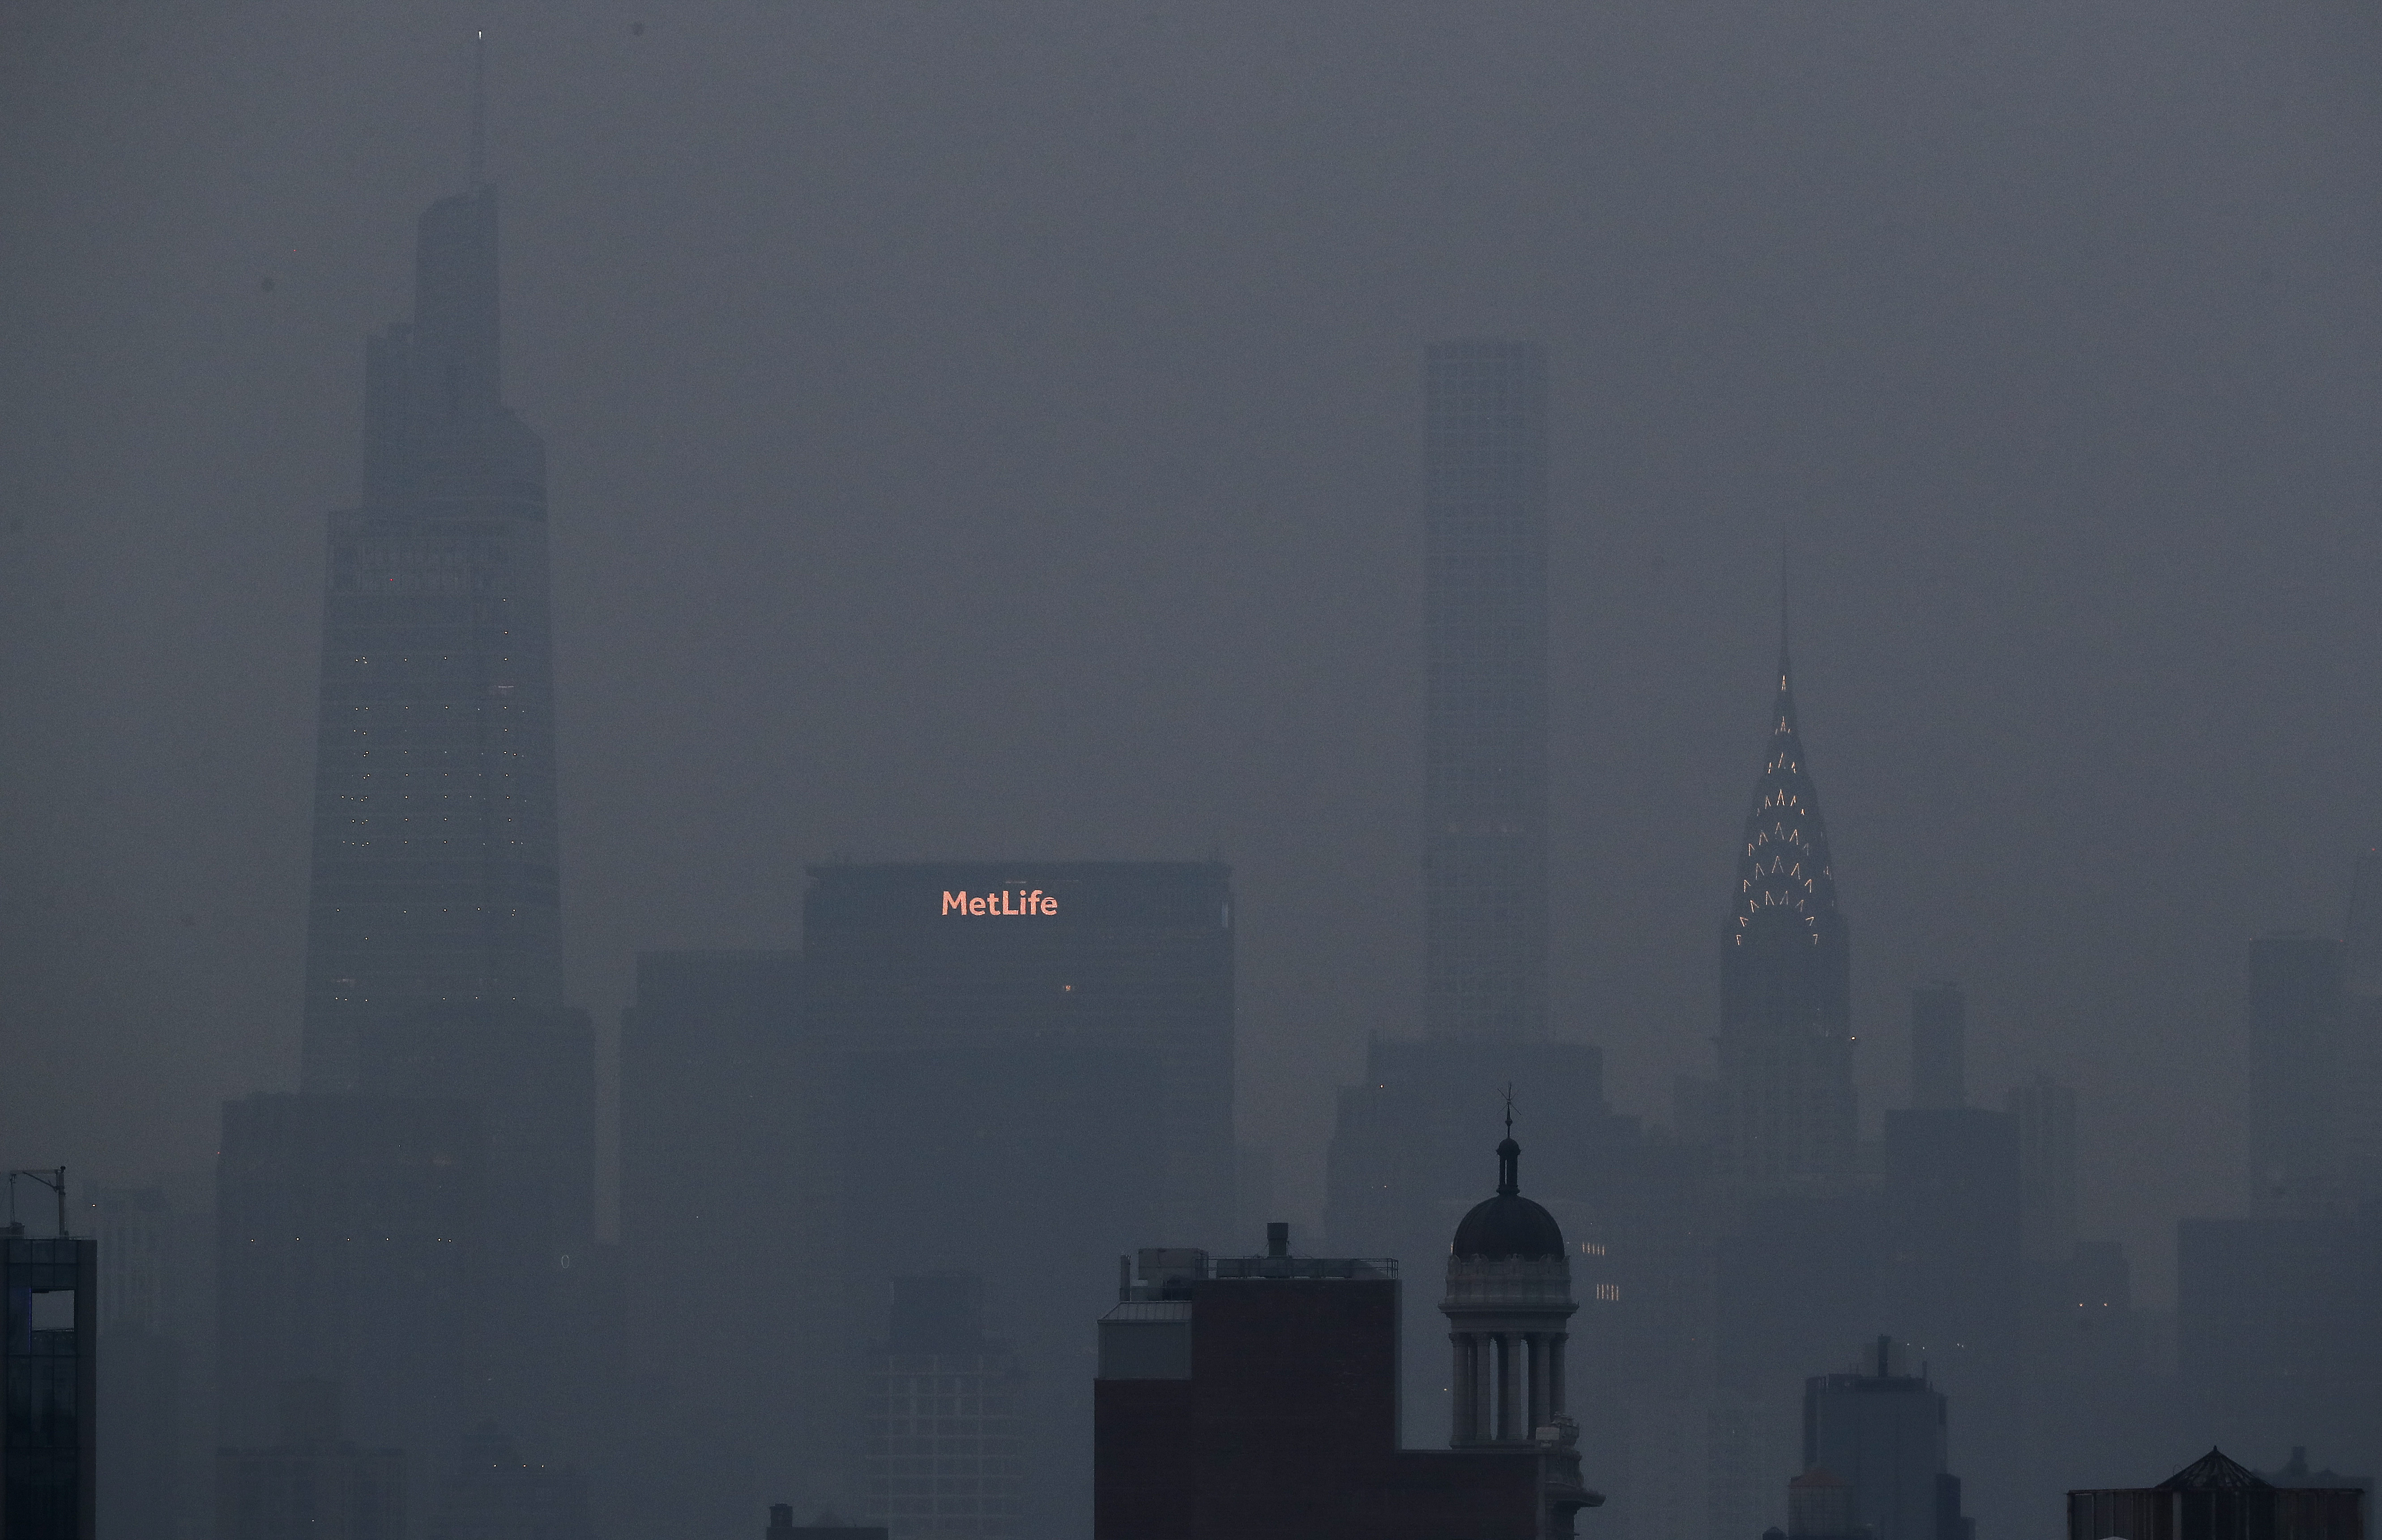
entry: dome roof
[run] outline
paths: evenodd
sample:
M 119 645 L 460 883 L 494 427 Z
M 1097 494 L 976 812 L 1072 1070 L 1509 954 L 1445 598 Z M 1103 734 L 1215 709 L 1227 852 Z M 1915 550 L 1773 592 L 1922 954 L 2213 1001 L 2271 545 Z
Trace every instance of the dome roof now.
M 1501 1177 L 1498 1194 L 1475 1205 L 1458 1225 L 1452 1250 L 1459 1257 L 1508 1258 L 1562 1258 L 1565 1248 L 1558 1224 L 1545 1208 L 1517 1192 L 1518 1144 L 1509 1137 L 1499 1144 Z

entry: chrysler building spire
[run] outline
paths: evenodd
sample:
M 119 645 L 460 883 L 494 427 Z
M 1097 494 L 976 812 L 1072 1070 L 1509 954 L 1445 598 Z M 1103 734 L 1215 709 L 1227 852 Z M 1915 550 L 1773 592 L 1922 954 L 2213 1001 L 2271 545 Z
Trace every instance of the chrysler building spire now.
M 1780 645 L 1776 689 L 1763 760 L 1744 824 L 1731 913 L 1723 938 L 1723 1017 L 1720 1034 L 1721 1167 L 1739 1182 L 1756 1185 L 1826 1179 L 1848 1174 L 1853 1160 L 1856 1125 L 1850 1062 L 1848 935 L 1837 899 L 1827 834 L 1799 734 L 1782 581 Z

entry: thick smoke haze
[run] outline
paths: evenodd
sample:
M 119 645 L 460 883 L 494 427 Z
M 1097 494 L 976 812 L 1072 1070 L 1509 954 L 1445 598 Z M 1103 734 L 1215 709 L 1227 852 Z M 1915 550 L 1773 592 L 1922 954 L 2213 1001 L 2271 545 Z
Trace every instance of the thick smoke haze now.
M 2176 1216 L 2241 1210 L 2241 957 L 2254 932 L 2339 927 L 2353 851 L 2379 834 L 2382 317 L 2382 22 L 2348 0 L 2249 8 L 2205 0 L 1604 5 L 946 4 L 58 5 L 0 6 L 0 797 L 7 865 L 0 915 L 0 1155 L 126 1180 L 205 1169 L 224 1098 L 295 1084 L 325 510 L 354 503 L 363 334 L 408 312 L 415 214 L 466 181 L 468 40 L 488 32 L 489 175 L 503 192 L 506 396 L 549 445 L 571 995 L 611 1023 L 638 948 L 793 945 L 806 861 L 999 856 L 1225 858 L 1239 893 L 1239 1137 L 1275 1153 L 1288 1210 L 1315 1216 L 1332 1086 L 1359 1073 L 1366 1034 L 1418 1029 L 1421 649 L 1420 350 L 1437 338 L 1489 334 L 1544 341 L 1553 370 L 1553 1012 L 1557 1033 L 1602 1045 L 1616 1105 L 1666 1121 L 1672 1076 L 1707 1069 L 1735 838 L 1767 726 L 1781 539 L 1790 541 L 1799 697 L 1850 921 L 1864 1118 L 1905 1100 L 1907 987 L 1954 977 L 1969 990 L 1971 1099 L 2044 1069 L 2081 1091 L 2086 1231 L 2125 1239 L 2152 1297 L 2168 1291 Z

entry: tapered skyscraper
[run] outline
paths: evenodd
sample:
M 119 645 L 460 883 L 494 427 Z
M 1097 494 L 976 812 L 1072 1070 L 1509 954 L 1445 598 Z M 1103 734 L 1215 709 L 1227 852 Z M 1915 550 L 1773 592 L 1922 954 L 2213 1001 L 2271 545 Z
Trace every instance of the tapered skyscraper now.
M 1519 342 L 1464 341 L 1432 346 L 1426 364 L 1426 1030 L 1432 1037 L 1506 1040 L 1541 1038 L 1546 1032 L 1546 369 L 1542 348 Z
M 330 515 L 303 1029 L 303 1086 L 336 1091 L 357 1083 L 360 1043 L 371 1029 L 435 1010 L 559 1007 L 562 996 L 544 452 L 542 442 L 502 404 L 496 190 L 483 183 L 432 205 L 420 219 L 414 316 L 368 341 L 362 506 Z
M 1837 1178 L 1850 1174 L 1855 1157 L 1856 1118 L 1851 1068 L 1848 935 L 1836 892 L 1825 826 L 1799 739 L 1787 652 L 1782 628 L 1777 690 L 1765 760 L 1747 817 L 1737 876 L 1739 886 L 1723 939 L 1719 1153 L 1722 1168 L 1736 1182 L 1755 1185 Z

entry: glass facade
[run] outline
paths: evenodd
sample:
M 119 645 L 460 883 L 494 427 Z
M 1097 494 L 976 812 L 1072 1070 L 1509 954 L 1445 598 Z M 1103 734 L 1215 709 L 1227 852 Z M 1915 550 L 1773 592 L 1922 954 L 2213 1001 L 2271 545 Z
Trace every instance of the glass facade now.
M 66 1238 L 34 1240 L 10 1234 L 0 1241 L 0 1301 L 5 1301 L 5 1340 L 0 1340 L 0 1532 L 14 1540 L 92 1540 L 94 1531 L 97 1267 L 95 1241 Z

